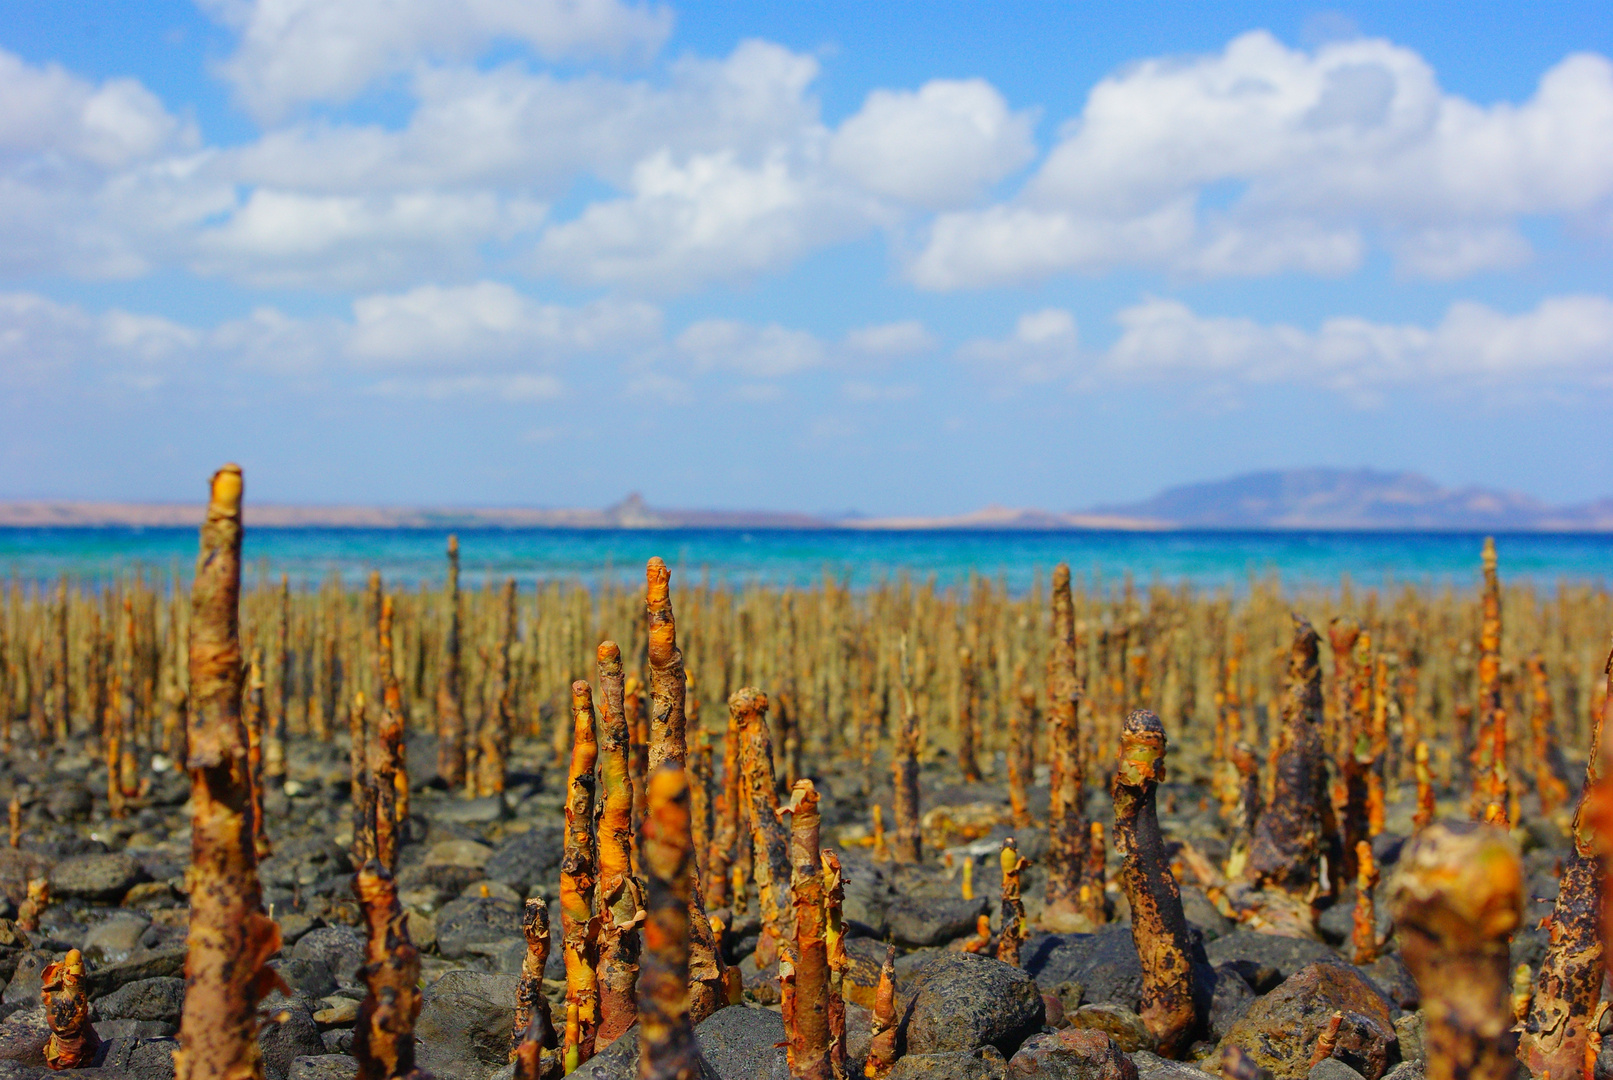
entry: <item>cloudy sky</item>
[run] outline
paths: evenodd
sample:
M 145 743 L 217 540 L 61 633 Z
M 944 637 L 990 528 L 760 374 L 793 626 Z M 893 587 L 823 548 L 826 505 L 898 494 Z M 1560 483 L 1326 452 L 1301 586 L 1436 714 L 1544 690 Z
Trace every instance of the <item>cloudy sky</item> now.
M 1446 484 L 1491 483 L 1566 502 L 1613 492 L 1613 23 L 1602 4 L 1504 5 L 1085 4 L 639 3 L 634 0 L 9 0 L 0 27 L 0 497 L 194 498 L 218 461 L 241 460 L 252 497 L 275 501 L 602 506 L 635 489 L 661 505 L 941 514 L 997 503 L 1070 509 L 1249 469 L 1323 464 L 1417 469 Z

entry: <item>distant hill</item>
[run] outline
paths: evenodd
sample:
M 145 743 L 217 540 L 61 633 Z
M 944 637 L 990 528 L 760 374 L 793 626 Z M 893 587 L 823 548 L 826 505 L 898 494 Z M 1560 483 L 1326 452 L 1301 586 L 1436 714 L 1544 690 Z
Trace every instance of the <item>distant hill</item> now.
M 1170 528 L 1258 529 L 1461 530 L 1613 530 L 1613 498 L 1576 506 L 1554 507 L 1524 494 L 1477 487 L 1447 489 L 1416 473 L 1314 468 L 1250 473 L 1227 479 L 1172 487 L 1143 502 L 1093 508 L 1090 513 L 1145 520 Z
M 780 512 L 670 509 L 653 507 L 637 492 L 607 508 L 431 508 L 247 504 L 246 521 L 250 527 L 286 528 L 307 527 L 372 528 L 784 529 L 1026 531 L 1229 529 L 1613 531 L 1613 499 L 1557 508 L 1525 495 L 1482 488 L 1446 489 L 1415 473 L 1316 468 L 1252 473 L 1227 479 L 1171 488 L 1143 502 L 1064 512 L 995 506 L 949 517 L 828 517 Z M 0 526 L 96 526 L 197 527 L 204 513 L 200 504 L 168 504 L 20 501 L 0 503 Z

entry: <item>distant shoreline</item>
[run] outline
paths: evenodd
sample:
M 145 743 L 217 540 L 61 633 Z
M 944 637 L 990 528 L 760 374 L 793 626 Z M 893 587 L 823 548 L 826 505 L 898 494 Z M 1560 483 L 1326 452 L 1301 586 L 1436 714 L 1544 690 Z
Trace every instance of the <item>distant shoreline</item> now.
M 618 517 L 612 509 L 418 508 L 304 506 L 268 504 L 246 508 L 248 527 L 274 530 L 433 531 L 456 530 L 517 531 L 528 530 L 666 532 L 678 531 L 1041 533 L 1276 534 L 1512 534 L 1577 536 L 1613 534 L 1613 524 L 1548 521 L 1537 524 L 1469 523 L 1389 525 L 1380 523 L 1308 522 L 1226 525 L 1092 514 L 1058 514 L 1040 511 L 986 512 L 948 517 L 830 518 L 771 512 L 658 510 L 642 516 Z M 176 504 L 16 502 L 0 504 L 0 529 L 197 529 L 205 509 L 200 505 Z

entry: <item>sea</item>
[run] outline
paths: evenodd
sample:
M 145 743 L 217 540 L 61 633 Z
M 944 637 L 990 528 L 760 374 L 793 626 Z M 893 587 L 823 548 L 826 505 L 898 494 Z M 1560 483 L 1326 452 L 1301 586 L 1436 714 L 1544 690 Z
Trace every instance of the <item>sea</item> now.
M 1162 584 L 1241 592 L 1256 582 L 1275 579 L 1288 589 L 1337 589 L 1346 578 L 1356 587 L 1385 588 L 1406 585 L 1463 590 L 1477 585 L 1483 534 L 1447 532 L 1272 531 L 1070 532 L 986 531 L 458 529 L 465 586 L 513 576 L 522 585 L 559 580 L 593 585 L 609 580 L 642 582 L 643 562 L 659 554 L 681 580 L 730 585 L 807 585 L 829 577 L 858 589 L 904 578 L 951 588 L 981 575 L 1021 593 L 1063 562 L 1090 588 Z M 392 587 L 431 588 L 444 580 L 447 529 L 248 528 L 243 553 L 248 579 L 289 577 L 296 587 L 312 587 L 335 576 L 353 586 L 378 569 Z M 132 574 L 190 576 L 198 547 L 197 530 L 176 528 L 13 528 L 0 528 L 0 578 L 34 585 L 67 576 L 92 583 L 114 581 Z M 1613 534 L 1516 533 L 1496 535 L 1502 577 L 1550 589 L 1564 584 L 1606 587 L 1613 572 Z

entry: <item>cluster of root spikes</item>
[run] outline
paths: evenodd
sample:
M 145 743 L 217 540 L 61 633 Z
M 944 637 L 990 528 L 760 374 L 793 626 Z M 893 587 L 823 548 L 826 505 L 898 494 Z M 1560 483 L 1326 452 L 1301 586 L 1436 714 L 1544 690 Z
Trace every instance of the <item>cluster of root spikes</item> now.
M 1087 932 L 1125 918 L 1143 975 L 1137 1015 L 1154 1050 L 1226 1076 L 1265 1076 L 1258 1047 L 1208 1043 L 1203 951 L 1183 910 L 1188 889 L 1244 930 L 1319 940 L 1321 913 L 1350 904 L 1347 958 L 1364 967 L 1393 952 L 1418 982 L 1428 1078 L 1592 1075 L 1604 1028 L 1603 861 L 1613 829 L 1613 784 L 1602 761 L 1613 601 L 1604 589 L 1502 585 L 1494 543 L 1484 544 L 1477 589 L 1287 590 L 1259 579 L 1237 594 L 1073 580 L 1067 565 L 1020 596 L 983 577 L 951 590 L 902 578 L 858 592 L 830 576 L 811 588 L 681 586 L 676 618 L 668 566 L 651 558 L 642 586 L 497 581 L 462 590 L 459 543 L 448 538 L 446 587 L 386 590 L 379 573 L 355 590 L 334 578 L 310 589 L 262 574 L 242 585 L 243 475 L 228 465 L 213 476 L 195 573 L 9 588 L 0 611 L 0 739 L 14 763 L 88 746 L 111 837 L 172 776 L 188 776 L 191 851 L 185 999 L 174 1066 L 179 1079 L 262 1076 L 259 1037 L 282 935 L 259 886 L 258 863 L 273 854 L 272 797 L 296 794 L 295 747 L 346 745 L 354 922 L 367 934 L 364 998 L 350 1044 L 362 1078 L 421 1078 L 413 1030 L 422 1005 L 422 958 L 394 875 L 420 824 L 410 799 L 424 787 L 503 803 L 514 765 L 552 779 L 564 825 L 556 927 L 541 896 L 527 900 L 509 1059 L 521 1079 L 574 1072 L 637 1025 L 638 1077 L 659 1080 L 702 1075 L 695 1028 L 715 1011 L 751 1000 L 780 1008 L 790 1075 L 813 1080 L 887 1076 L 904 1049 L 896 943 L 856 987 L 849 943 L 865 930 L 842 907 L 860 867 L 952 872 L 965 900 L 987 884 L 997 905 L 950 947 L 1020 968 L 1037 934 Z M 96 1061 L 83 955 L 74 949 L 43 972 L 49 1067 L 72 1070 Z M 1526 876 L 1518 845 L 1546 829 L 1565 839 L 1548 947 L 1536 969 L 1509 964 L 1508 940 L 1524 920 Z M 18 780 L 9 801 L 10 845 L 21 845 L 44 795 Z M 33 932 L 52 900 L 46 879 L 33 879 L 19 897 L 15 932 Z M 1345 1042 L 1340 1011 L 1306 1050 L 1312 1067 Z M 867 1051 L 851 1061 L 848 1010 L 868 1029 Z M 563 960 L 564 988 L 543 984 L 553 951 Z M 1395 932 L 1383 935 L 1376 903 L 1387 904 Z M 410 762 L 411 734 L 433 752 Z M 733 958 L 746 926 L 746 972 Z

